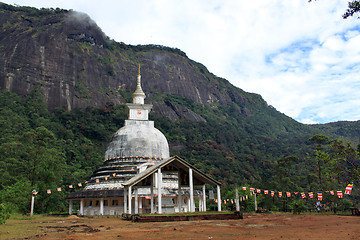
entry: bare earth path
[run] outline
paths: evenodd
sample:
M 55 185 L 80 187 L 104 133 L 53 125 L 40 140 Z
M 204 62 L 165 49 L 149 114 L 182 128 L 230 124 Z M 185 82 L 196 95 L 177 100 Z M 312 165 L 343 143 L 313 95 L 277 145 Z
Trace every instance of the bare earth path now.
M 37 220 L 10 220 L 4 225 L 0 225 L 0 239 L 77 239 L 95 240 L 102 239 L 196 239 L 303 239 L 360 239 L 360 217 L 352 216 L 305 214 L 298 215 L 281 213 L 274 214 L 245 214 L 243 220 L 218 220 L 198 221 L 151 223 L 134 223 L 121 220 L 118 218 L 109 217 L 95 218 L 78 218 L 74 216 L 67 218 L 44 218 Z M 12 227 L 20 225 L 24 235 L 13 235 L 11 232 Z

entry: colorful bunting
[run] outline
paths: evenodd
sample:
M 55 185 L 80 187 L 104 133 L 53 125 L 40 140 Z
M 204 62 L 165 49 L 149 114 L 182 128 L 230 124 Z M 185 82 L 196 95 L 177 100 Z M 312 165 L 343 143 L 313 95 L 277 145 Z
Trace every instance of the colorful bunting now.
M 301 195 L 303 199 L 307 196 L 306 195 L 303 191 L 301 194 Z
M 348 184 L 345 190 L 345 194 L 346 194 L 350 195 L 353 187 L 353 183 L 349 184 Z
M 282 196 L 282 192 L 279 192 L 279 196 L 281 199 Z
M 287 196 L 287 197 L 291 197 L 291 192 L 286 192 Z
M 344 197 L 343 196 L 342 190 L 337 190 L 337 195 L 339 199 Z
M 313 196 L 313 192 L 309 192 L 308 194 L 310 199 L 311 198 L 312 200 Z
M 268 194 L 268 190 L 264 190 L 264 194 Z
M 318 200 L 321 201 L 322 201 L 323 197 L 322 192 L 318 192 L 317 194 L 318 196 Z
M 271 196 L 273 197 L 275 193 L 274 191 L 271 191 Z
M 49 188 L 47 191 L 47 194 L 51 194 L 51 190 Z

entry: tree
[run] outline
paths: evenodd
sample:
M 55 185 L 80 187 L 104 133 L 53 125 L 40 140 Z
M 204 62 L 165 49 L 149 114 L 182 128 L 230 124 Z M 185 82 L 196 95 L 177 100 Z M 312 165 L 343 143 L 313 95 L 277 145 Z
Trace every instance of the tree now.
M 354 14 L 359 12 L 360 10 L 360 1 L 354 0 L 352 2 L 348 2 L 348 8 L 344 14 L 341 16 L 345 19 L 347 19 L 349 17 L 354 15 Z M 318 0 L 308 0 L 308 2 L 311 2 L 316 1 Z M 359 16 L 358 18 L 360 18 Z

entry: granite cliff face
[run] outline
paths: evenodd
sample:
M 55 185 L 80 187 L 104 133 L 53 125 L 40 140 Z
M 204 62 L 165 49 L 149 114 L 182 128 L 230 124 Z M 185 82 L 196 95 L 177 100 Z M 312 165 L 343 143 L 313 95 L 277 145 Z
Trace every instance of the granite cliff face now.
M 219 103 L 229 105 L 236 103 L 238 113 L 250 116 L 249 105 L 255 95 L 249 98 L 252 95 L 234 87 L 225 80 L 217 77 L 212 74 L 202 65 L 187 58 L 185 54 L 179 50 L 160 46 L 131 46 L 109 40 L 97 25 L 86 14 L 63 10 L 39 10 L 31 8 L 19 9 L 2 3 L 0 10 L 0 88 L 23 95 L 27 94 L 35 86 L 40 86 L 47 100 L 49 108 L 63 107 L 69 110 L 76 108 L 83 108 L 90 105 L 97 106 L 103 106 L 108 102 L 119 104 L 125 102 L 135 87 L 138 64 L 141 64 L 142 84 L 147 96 L 147 102 L 154 103 L 153 111 L 174 120 L 182 119 L 201 122 L 206 120 L 185 106 L 179 104 L 166 96 L 178 96 L 200 105 L 209 104 L 215 105 Z M 262 98 L 256 95 L 256 99 Z

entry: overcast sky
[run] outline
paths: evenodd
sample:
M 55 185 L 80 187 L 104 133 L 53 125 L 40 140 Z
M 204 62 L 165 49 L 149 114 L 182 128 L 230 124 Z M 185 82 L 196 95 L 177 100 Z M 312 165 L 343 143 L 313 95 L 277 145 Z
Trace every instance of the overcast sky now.
M 5 3 L 37 7 L 57 7 L 79 11 L 86 13 L 98 24 L 105 34 L 116 41 L 134 45 L 141 44 L 157 44 L 181 49 L 190 58 L 205 65 L 213 74 L 227 79 L 234 85 L 246 91 L 260 94 L 268 104 L 289 116 L 303 123 L 324 123 L 343 120 L 360 120 L 360 20 L 355 17 L 345 20 L 341 16 L 346 10 L 348 0 L 321 0 L 311 3 L 306 0 L 263 0 L 259 1 L 243 0 L 107 0 L 100 1 L 90 0 L 10 0 Z

